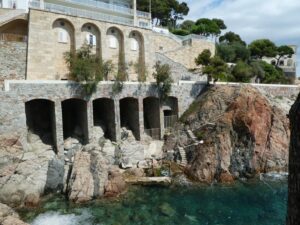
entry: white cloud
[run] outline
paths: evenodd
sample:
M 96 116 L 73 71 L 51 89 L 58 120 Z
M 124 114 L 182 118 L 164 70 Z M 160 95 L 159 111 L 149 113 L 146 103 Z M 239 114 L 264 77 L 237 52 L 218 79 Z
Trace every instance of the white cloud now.
M 249 43 L 250 42 L 256 39 L 265 38 L 272 40 L 277 44 L 295 44 L 299 46 L 298 55 L 298 75 L 300 75 L 300 0 L 220 0 L 185 0 L 189 3 L 190 11 L 189 16 L 185 19 L 192 19 L 194 20 L 205 17 L 210 18 L 220 18 L 224 20 L 229 30 L 233 31 L 241 35 L 241 37 Z

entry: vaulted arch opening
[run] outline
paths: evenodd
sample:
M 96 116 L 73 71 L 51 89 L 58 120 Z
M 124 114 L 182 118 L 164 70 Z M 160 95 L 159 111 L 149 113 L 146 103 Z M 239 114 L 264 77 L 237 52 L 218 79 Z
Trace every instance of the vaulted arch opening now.
M 117 140 L 116 139 L 115 119 L 115 115 L 114 102 L 112 99 L 104 98 L 100 98 L 93 101 L 93 110 L 94 126 L 98 126 L 101 127 L 104 133 L 105 137 L 113 141 Z
M 101 34 L 99 29 L 95 24 L 89 23 L 87 23 L 83 25 L 81 29 L 83 42 L 82 43 L 82 44 L 86 44 L 90 46 L 91 48 L 92 54 L 94 54 L 100 59 L 102 58 L 101 41 Z
M 130 51 L 129 53 L 132 60 L 132 64 L 130 76 L 130 80 L 132 80 L 145 81 L 146 79 L 145 57 L 145 53 L 144 38 L 142 34 L 138 31 L 135 31 L 135 30 L 130 32 L 129 36 L 130 46 Z
M 154 97 L 148 97 L 143 100 L 144 124 L 145 133 L 150 136 L 154 139 L 160 139 L 160 133 L 161 129 L 160 122 L 160 103 L 158 98 Z
M 169 128 L 174 126 L 178 119 L 178 99 L 175 97 L 168 97 L 164 102 L 163 106 L 164 122 L 164 126 L 165 128 Z
M 66 139 L 70 137 L 76 139 L 81 142 L 80 143 L 84 144 L 88 143 L 88 129 L 87 108 L 87 102 L 83 100 L 79 99 L 69 99 L 62 102 L 62 106 L 63 126 L 63 131 L 64 139 Z
M 39 136 L 42 141 L 46 144 L 52 145 L 54 146 L 56 142 L 55 115 L 55 105 L 53 101 L 42 99 L 35 99 L 25 103 L 26 122 L 27 126 L 28 132 Z
M 121 127 L 123 127 L 129 130 L 131 130 L 136 140 L 140 140 L 140 136 L 139 119 L 139 114 L 138 99 L 130 97 L 128 97 L 120 100 L 120 113 Z
M 116 79 L 116 77 L 114 77 L 114 74 L 118 74 L 117 75 L 117 79 L 123 81 L 128 80 L 127 75 L 125 59 L 125 57 L 124 34 L 119 28 L 115 27 L 110 27 L 107 31 L 107 44 L 108 48 L 107 53 L 107 57 L 108 59 L 112 59 L 112 61 L 115 66 L 115 70 L 109 75 L 108 80 L 112 80 Z
M 56 79 L 69 79 L 69 69 L 65 59 L 65 54 L 66 52 L 75 53 L 76 48 L 75 37 L 75 30 L 73 24 L 69 21 L 65 19 L 58 19 L 53 22 L 53 37 L 52 37 L 54 53 L 55 55 L 53 64 L 54 66 L 54 70 L 56 71 L 52 71 L 55 73 Z

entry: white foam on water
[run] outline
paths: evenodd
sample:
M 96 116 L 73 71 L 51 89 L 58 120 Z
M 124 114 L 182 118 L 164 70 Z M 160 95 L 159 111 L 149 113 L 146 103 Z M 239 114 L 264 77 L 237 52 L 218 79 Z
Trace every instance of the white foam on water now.
M 92 224 L 91 220 L 92 216 L 87 210 L 83 210 L 81 215 L 69 214 L 62 214 L 58 212 L 48 212 L 41 214 L 35 218 L 31 225 L 87 225 Z

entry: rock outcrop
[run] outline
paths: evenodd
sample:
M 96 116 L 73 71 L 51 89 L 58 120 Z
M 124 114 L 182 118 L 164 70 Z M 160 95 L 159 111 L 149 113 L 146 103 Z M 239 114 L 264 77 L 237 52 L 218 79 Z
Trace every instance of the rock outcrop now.
M 277 171 L 286 171 L 288 164 L 288 149 L 290 132 L 289 127 L 289 123 L 286 115 L 282 110 L 271 104 L 267 98 L 262 95 L 259 91 L 252 87 L 246 85 L 241 87 L 218 86 L 212 87 L 195 101 L 181 119 L 184 124 L 180 129 L 192 131 L 198 140 L 193 142 L 197 144 L 193 151 L 187 152 L 188 164 L 186 170 L 188 174 L 196 180 L 204 182 L 212 182 L 215 180 L 222 182 L 231 182 L 235 179 L 241 177 L 251 177 L 260 172 Z M 191 140 L 186 134 L 179 137 L 170 137 L 166 145 L 174 149 L 179 140 L 181 147 L 190 144 Z M 173 140 L 178 140 L 175 144 Z M 202 144 L 200 140 L 204 141 Z
M 52 147 L 43 143 L 37 135 L 29 134 L 28 140 L 17 135 L 6 135 L 0 137 L 0 143 L 1 147 L 0 156 L 0 202 L 13 206 L 19 206 L 24 204 L 30 207 L 37 205 L 40 197 L 46 189 L 55 189 L 62 185 L 63 180 L 59 178 L 59 176 L 52 177 L 52 175 L 63 174 L 63 171 L 58 171 L 64 167 L 51 167 L 51 163 L 59 163 L 54 151 Z
M 296 225 L 300 224 L 300 209 L 299 205 L 300 199 L 300 176 L 299 178 L 300 170 L 300 125 L 299 127 L 300 121 L 300 94 L 290 111 L 289 116 L 290 121 L 291 133 L 289 153 L 289 167 L 288 190 L 288 206 L 287 225 Z
M 6 205 L 1 203 L 0 204 L 0 224 L 3 225 L 28 225 L 28 224 L 24 222 L 19 219 L 19 215 L 12 209 Z
M 104 193 L 104 188 L 107 182 L 108 176 L 108 162 L 103 156 L 98 146 L 96 145 L 87 145 L 83 150 L 76 153 L 72 170 L 68 183 L 67 191 L 70 200 L 77 203 L 81 203 L 86 202 L 98 197 L 102 196 Z

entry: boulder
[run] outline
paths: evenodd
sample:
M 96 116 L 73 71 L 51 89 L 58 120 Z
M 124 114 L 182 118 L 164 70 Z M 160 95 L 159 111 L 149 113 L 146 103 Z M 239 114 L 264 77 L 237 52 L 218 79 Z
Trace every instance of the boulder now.
M 32 206 L 38 205 L 39 198 L 44 192 L 46 185 L 48 179 L 52 179 L 50 174 L 48 174 L 49 162 L 50 161 L 56 158 L 55 153 L 52 147 L 43 143 L 37 136 L 30 134 L 31 143 L 27 143 L 26 140 L 21 137 L 16 137 L 15 139 L 20 141 L 21 145 L 17 142 L 14 144 L 1 149 L 0 154 L 0 201 L 6 204 L 14 207 L 26 204 Z M 1 136 L 0 139 L 0 146 L 2 142 L 7 143 L 6 138 L 11 139 L 11 137 Z
M 0 204 L 0 224 L 3 225 L 28 225 L 28 224 L 20 220 L 18 214 L 12 209 L 6 205 L 1 203 Z
M 95 151 L 87 152 L 82 151 L 75 154 L 75 157 L 72 172 L 69 179 L 68 187 L 67 192 L 68 190 L 68 195 L 70 200 L 77 203 L 81 203 L 86 202 L 98 197 L 102 196 L 104 193 L 104 187 L 107 181 L 108 173 L 107 161 L 105 159 L 99 151 Z
M 116 197 L 125 192 L 127 188 L 126 182 L 125 181 L 122 175 L 119 171 L 115 170 L 110 170 L 112 171 L 109 171 L 108 181 L 105 187 L 105 196 L 108 197 Z
M 224 86 L 216 86 L 212 87 L 205 93 L 193 104 L 193 108 L 189 110 L 183 115 L 182 119 L 187 129 L 193 131 L 197 139 L 195 148 L 191 151 L 187 152 L 188 165 L 186 171 L 193 179 L 203 182 L 212 182 L 216 179 L 221 182 L 231 182 L 238 177 L 243 178 L 253 177 L 256 174 L 261 172 L 265 173 L 271 171 L 287 171 L 288 165 L 288 150 L 290 133 L 289 126 L 289 122 L 284 111 L 274 105 L 262 94 L 252 86 L 243 85 L 238 87 Z M 190 144 L 191 138 L 185 141 L 186 135 L 181 135 L 173 137 L 167 140 L 168 146 L 175 146 L 169 143 L 181 139 L 180 143 L 186 146 Z M 184 129 L 182 124 L 180 129 Z

